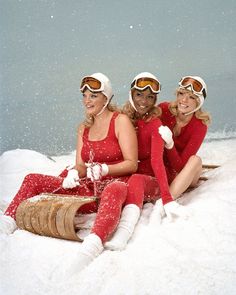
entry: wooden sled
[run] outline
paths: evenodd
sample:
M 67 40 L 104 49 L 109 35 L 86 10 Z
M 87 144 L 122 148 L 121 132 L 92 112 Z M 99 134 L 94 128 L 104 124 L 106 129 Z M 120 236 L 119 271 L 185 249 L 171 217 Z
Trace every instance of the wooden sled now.
M 30 198 L 22 202 L 18 207 L 16 213 L 16 223 L 19 228 L 29 231 L 36 234 L 48 236 L 56 238 L 66 239 L 71 240 L 83 242 L 76 233 L 74 222 L 75 215 L 79 208 L 83 205 L 91 202 L 96 201 L 96 197 L 83 197 L 75 195 L 51 194 L 41 194 L 41 195 Z
M 202 165 L 203 171 L 203 173 L 212 169 L 215 169 L 220 167 L 220 165 L 208 164 L 204 164 Z M 207 181 L 208 179 L 208 177 L 204 176 L 200 176 L 199 180 L 202 181 Z

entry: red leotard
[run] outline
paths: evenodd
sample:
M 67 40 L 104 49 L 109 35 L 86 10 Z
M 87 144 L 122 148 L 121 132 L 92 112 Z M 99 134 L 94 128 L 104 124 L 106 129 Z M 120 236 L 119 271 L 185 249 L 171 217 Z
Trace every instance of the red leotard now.
M 94 225 L 91 231 L 97 234 L 101 239 L 104 242 L 110 234 L 112 234 L 116 227 L 119 221 L 122 206 L 127 196 L 127 181 L 130 176 L 118 177 L 120 178 L 108 176 L 99 181 L 97 187 L 97 192 L 100 199 L 99 208 L 95 202 L 83 205 L 78 211 L 84 213 L 98 212 L 96 218 Z M 5 214 L 15 218 L 16 210 L 21 202 L 36 195 L 43 193 L 50 193 L 55 192 L 59 194 L 80 195 L 81 197 L 94 195 L 94 184 L 86 178 L 80 180 L 80 186 L 70 189 L 62 189 L 62 183 L 67 174 L 68 171 L 63 171 L 59 177 L 39 174 L 30 174 L 26 176 L 18 192 L 10 204 L 5 213 Z M 83 144 L 81 156 L 86 163 L 90 160 L 90 151 L 92 150 L 94 154 L 94 158 L 93 161 L 109 164 L 116 163 L 123 161 L 123 157 L 119 145 L 118 140 L 115 135 L 115 120 L 119 113 L 114 113 L 112 117 L 107 135 L 105 139 L 100 141 L 88 141 L 89 128 L 86 128 L 83 135 Z
M 161 194 L 163 205 L 173 200 L 170 194 L 165 167 L 163 161 L 163 157 L 164 143 L 159 133 L 158 134 L 158 129 L 162 124 L 158 118 L 154 118 L 147 122 L 143 120 L 138 120 L 137 123 L 138 149 L 139 157 L 138 174 L 134 174 L 128 181 L 128 195 L 127 199 L 126 204 L 130 204 L 133 203 L 140 207 L 142 206 L 144 200 L 147 201 L 154 200 L 158 199 Z
M 207 130 L 207 126 L 199 119 L 193 116 L 190 122 L 185 126 L 181 128 L 181 133 L 177 136 L 173 136 L 174 143 L 174 147 L 171 149 L 165 149 L 164 160 L 167 171 L 169 182 L 172 182 L 175 177 L 183 168 L 191 156 L 196 154 L 200 147 L 205 137 Z M 162 114 L 160 118 L 163 124 L 164 125 L 169 127 L 172 132 L 176 123 L 176 117 L 170 112 L 169 108 L 170 102 L 164 102 L 159 105 L 162 110 Z

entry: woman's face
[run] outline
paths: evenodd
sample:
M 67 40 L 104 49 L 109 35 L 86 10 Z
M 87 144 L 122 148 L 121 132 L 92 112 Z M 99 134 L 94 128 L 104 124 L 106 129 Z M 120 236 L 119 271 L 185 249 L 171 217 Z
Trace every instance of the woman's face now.
M 133 89 L 132 92 L 132 96 L 135 107 L 140 115 L 143 115 L 149 112 L 153 107 L 156 101 L 157 95 L 153 93 L 149 88 L 146 89 L 141 91 L 142 90 Z
M 194 110 L 198 105 L 198 97 L 191 92 L 191 91 L 183 89 L 179 89 L 177 92 L 177 103 L 178 111 L 183 114 L 188 113 Z
M 83 93 L 83 103 L 85 107 L 86 113 L 91 116 L 94 116 L 100 112 L 106 103 L 107 99 L 105 95 L 103 93 L 99 92 L 97 93 L 89 91 L 91 90 L 86 89 Z

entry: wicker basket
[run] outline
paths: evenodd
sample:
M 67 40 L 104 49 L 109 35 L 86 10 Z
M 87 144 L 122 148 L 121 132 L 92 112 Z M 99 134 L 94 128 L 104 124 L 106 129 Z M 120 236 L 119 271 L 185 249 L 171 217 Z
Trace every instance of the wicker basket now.
M 22 202 L 18 207 L 16 213 L 16 222 L 18 227 L 36 234 L 48 236 L 58 238 L 78 241 L 82 241 L 76 233 L 74 224 L 74 220 L 76 213 L 81 206 L 87 203 L 96 201 L 96 197 L 87 197 L 74 195 L 72 196 L 57 194 L 42 194 L 29 199 Z

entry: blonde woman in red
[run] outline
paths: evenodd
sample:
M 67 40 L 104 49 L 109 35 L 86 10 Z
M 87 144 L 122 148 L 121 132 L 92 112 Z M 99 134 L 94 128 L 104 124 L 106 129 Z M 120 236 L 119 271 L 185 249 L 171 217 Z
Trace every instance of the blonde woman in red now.
M 158 105 L 162 109 L 161 120 L 164 126 L 160 127 L 159 131 L 166 143 L 165 146 L 165 163 L 170 187 L 170 191 L 174 199 L 177 199 L 189 187 L 194 187 L 198 182 L 202 169 L 202 162 L 200 157 L 196 155 L 204 139 L 207 132 L 207 127 L 210 122 L 210 115 L 201 109 L 207 95 L 207 88 L 206 84 L 202 78 L 198 76 L 186 76 L 180 80 L 178 89 L 176 91 L 176 100 L 172 102 L 164 102 Z
M 103 251 L 103 244 L 116 228 L 120 218 L 121 210 L 127 196 L 127 183 L 129 176 L 137 170 L 137 138 L 132 124 L 127 116 L 116 111 L 110 103 L 113 95 L 110 81 L 106 76 L 101 73 L 96 73 L 92 75 L 84 77 L 82 80 L 80 89 L 83 95 L 83 102 L 86 113 L 86 119 L 78 128 L 76 156 L 76 163 L 74 168 L 68 171 L 66 170 L 58 177 L 39 174 L 30 174 L 26 176 L 17 194 L 0 220 L 0 232 L 11 233 L 15 228 L 15 218 L 16 210 L 20 203 L 26 199 L 42 193 L 47 193 L 54 192 L 71 195 L 75 194 L 83 196 L 94 195 L 94 181 L 97 181 L 96 192 L 100 201 L 84 205 L 79 209 L 79 213 L 85 213 L 97 212 L 96 218 L 90 234 L 84 240 L 82 244 L 78 255 L 65 271 L 68 273 L 79 271 Z

